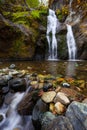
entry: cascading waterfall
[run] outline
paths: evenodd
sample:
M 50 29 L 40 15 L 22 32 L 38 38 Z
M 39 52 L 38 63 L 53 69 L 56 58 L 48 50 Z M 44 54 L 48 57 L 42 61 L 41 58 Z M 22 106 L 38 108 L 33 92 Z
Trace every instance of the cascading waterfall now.
M 71 25 L 68 25 L 67 23 L 67 44 L 68 48 L 69 60 L 75 60 L 76 58 L 76 51 L 77 53 L 76 45 L 73 33 Z
M 47 34 L 48 48 L 49 48 L 48 51 L 48 60 L 53 60 L 57 59 L 58 56 L 57 51 L 57 42 L 56 35 L 57 27 L 59 26 L 59 22 L 56 16 L 54 11 L 50 9 L 49 10 L 49 14 L 47 18 Z
M 34 130 L 34 128 L 31 121 L 32 121 L 32 120 L 31 116 L 23 116 L 22 118 L 22 116 L 18 114 L 17 110 L 17 106 L 19 103 L 27 93 L 29 89 L 24 93 L 23 91 L 22 93 L 18 92 L 12 96 L 12 100 L 10 104 L 8 105 L 10 106 L 8 106 L 4 104 L 0 110 L 0 116 L 3 116 L 3 120 L 1 121 L 0 122 L 0 130 L 12 130 L 16 129 L 15 130 L 17 129 L 20 130 L 18 129 L 23 130 L 27 130 L 31 129 Z M 24 124 L 22 123 L 25 122 Z

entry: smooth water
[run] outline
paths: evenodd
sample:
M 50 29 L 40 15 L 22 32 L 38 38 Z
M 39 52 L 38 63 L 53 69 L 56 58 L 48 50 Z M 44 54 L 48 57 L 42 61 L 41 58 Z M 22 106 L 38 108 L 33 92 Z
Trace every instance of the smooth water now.
M 28 70 L 29 74 L 30 73 L 45 74 L 43 73 L 47 74 L 51 74 L 55 76 L 59 75 L 60 74 L 64 76 L 62 77 L 68 76 L 66 75 L 74 76 L 78 79 L 82 79 L 87 80 L 87 61 L 81 61 L 77 60 L 79 61 L 21 61 L 17 62 L 19 61 L 13 62 L 1 62 L 0 65 L 0 69 L 3 68 L 9 67 L 10 65 L 14 63 L 16 65 L 16 69 L 23 69 Z
M 49 14 L 47 18 L 47 34 L 48 48 L 49 48 L 48 51 L 48 60 L 54 60 L 58 58 L 57 47 L 57 42 L 56 35 L 57 27 L 59 26 L 59 22 L 56 16 L 54 11 L 50 9 L 49 10 Z
M 75 40 L 72 29 L 71 25 L 68 25 L 67 23 L 67 42 L 68 50 L 69 60 L 75 60 L 76 59 L 76 55 L 77 51 Z

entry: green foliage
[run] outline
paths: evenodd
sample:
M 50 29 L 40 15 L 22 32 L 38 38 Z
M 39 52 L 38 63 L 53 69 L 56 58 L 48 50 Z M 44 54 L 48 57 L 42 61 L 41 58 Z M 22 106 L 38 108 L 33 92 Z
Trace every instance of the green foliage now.
M 12 14 L 12 21 L 19 24 L 28 24 L 27 15 L 28 17 L 29 13 L 28 11 L 23 11 L 25 12 L 17 12 Z
M 39 0 L 26 0 L 26 1 L 29 6 L 30 7 L 34 8 L 39 6 Z
M 62 20 L 64 16 L 68 15 L 69 12 L 68 7 L 69 6 L 62 6 L 61 10 L 59 9 L 56 10 L 56 13 L 59 20 Z
M 40 11 L 37 10 L 33 10 L 31 13 L 32 17 L 36 19 L 36 18 L 40 18 Z

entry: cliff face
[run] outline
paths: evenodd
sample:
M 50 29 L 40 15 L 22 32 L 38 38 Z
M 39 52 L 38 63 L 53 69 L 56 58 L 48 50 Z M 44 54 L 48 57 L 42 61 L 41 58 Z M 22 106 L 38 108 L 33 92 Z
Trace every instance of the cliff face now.
M 16 1 L 10 0 L 1 0 L 0 3 L 0 58 L 13 58 L 11 59 L 23 58 L 34 59 L 32 58 L 39 59 L 44 59 L 46 51 L 47 46 L 46 33 L 46 29 L 48 10 L 46 7 L 42 6 L 35 9 L 31 9 L 28 5 L 25 0 L 14 0 Z M 67 23 L 72 25 L 75 38 L 77 46 L 77 58 L 80 59 L 87 59 L 87 4 L 86 0 L 49 0 L 49 7 L 57 12 L 56 13 L 56 14 L 61 24 L 61 30 L 57 33 L 58 39 L 58 55 L 60 59 L 68 59 L 68 52 L 66 42 L 66 35 L 67 31 L 66 26 Z M 70 15 L 70 10 L 72 10 L 72 15 Z
M 72 25 L 75 38 L 77 46 L 77 58 L 80 59 L 87 59 L 87 1 L 85 0 L 65 0 L 67 1 L 63 0 L 50 0 L 49 3 L 49 7 L 54 10 L 55 10 L 58 18 L 62 24 L 61 32 L 59 34 L 61 35 L 62 33 L 67 31 L 66 29 L 66 25 L 67 23 Z M 67 50 L 65 53 L 66 56 L 64 57 L 67 57 Z M 70 12 L 70 11 L 72 11 L 72 16 Z M 65 32 L 64 36 L 66 34 Z
M 45 46 L 43 42 L 43 41 L 47 41 L 43 39 L 45 39 L 46 25 L 47 9 L 43 7 L 39 7 L 38 9 L 34 10 L 35 9 L 30 9 L 27 4 L 25 0 L 14 0 L 16 1 L 9 0 L 5 0 L 3 3 L 1 0 L 0 5 L 0 58 L 15 58 L 13 59 L 22 58 L 20 59 L 25 58 L 31 59 L 36 55 L 37 55 L 36 49 L 38 45 L 40 48 L 44 48 Z M 45 53 L 44 52 L 42 52 L 43 56 L 42 56 L 43 58 Z M 40 42 L 42 42 L 43 43 L 39 45 Z M 38 53 L 40 53 L 39 51 Z

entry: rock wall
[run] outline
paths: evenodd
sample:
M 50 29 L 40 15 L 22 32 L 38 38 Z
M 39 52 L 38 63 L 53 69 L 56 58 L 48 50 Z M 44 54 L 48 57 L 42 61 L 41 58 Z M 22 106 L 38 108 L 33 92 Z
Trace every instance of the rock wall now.
M 71 0 L 73 1 L 67 0 L 68 1 L 60 0 L 50 0 L 49 3 L 49 7 L 56 11 L 57 16 L 61 23 L 62 23 L 61 30 L 59 33 L 59 35 L 63 34 L 65 34 L 61 36 L 65 37 L 63 36 L 67 34 L 63 32 L 67 32 L 66 27 L 66 23 L 70 24 L 72 25 L 75 38 L 77 46 L 77 58 L 80 59 L 85 59 L 86 61 L 87 57 L 87 23 L 86 25 L 87 21 L 87 1 L 85 0 Z M 67 51 L 68 50 L 64 51 L 65 57 L 67 57 Z M 70 15 L 70 7 L 72 11 L 72 15 Z M 60 43 L 58 43 L 63 45 L 61 41 L 61 40 L 60 38 Z M 60 55 L 60 59 L 62 56 L 63 55 Z M 70 5 L 70 1 L 71 3 L 71 8 Z M 64 47 L 64 48 L 68 49 L 65 47 Z
M 36 53 L 37 54 L 36 50 L 37 46 L 41 46 L 39 43 L 41 44 L 42 43 L 42 48 L 44 48 L 44 46 L 43 42 L 45 38 L 46 30 L 46 25 L 47 9 L 43 7 L 38 7 L 37 9 L 33 9 L 29 8 L 25 1 L 21 0 L 15 1 L 7 0 L 5 1 L 0 3 L 0 58 L 5 58 L 5 59 L 9 58 L 12 59 L 31 59 L 35 58 Z M 45 54 L 45 53 L 42 52 L 43 58 Z M 40 55 L 39 57 L 41 58 Z

